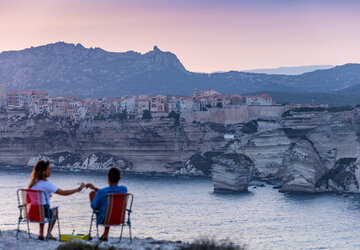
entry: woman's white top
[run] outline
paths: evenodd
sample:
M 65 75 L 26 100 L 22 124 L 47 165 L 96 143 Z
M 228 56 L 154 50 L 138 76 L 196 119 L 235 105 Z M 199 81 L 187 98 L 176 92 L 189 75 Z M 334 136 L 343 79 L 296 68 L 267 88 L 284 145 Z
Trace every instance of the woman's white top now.
M 51 194 L 56 192 L 58 189 L 55 185 L 48 181 L 42 180 L 41 180 L 35 184 L 31 189 L 36 190 L 43 191 L 45 196 L 44 198 L 43 196 L 43 204 L 45 204 L 50 205 L 49 201 Z

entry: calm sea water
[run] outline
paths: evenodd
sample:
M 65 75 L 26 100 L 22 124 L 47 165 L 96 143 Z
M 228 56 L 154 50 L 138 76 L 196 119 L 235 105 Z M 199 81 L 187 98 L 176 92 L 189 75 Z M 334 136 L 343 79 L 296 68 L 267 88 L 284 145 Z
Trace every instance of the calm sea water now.
M 121 183 L 127 186 L 129 191 L 135 195 L 132 217 L 133 232 L 134 236 L 142 238 L 151 237 L 158 239 L 191 241 L 196 238 L 208 236 L 223 239 L 227 238 L 238 243 L 245 244 L 251 249 L 360 249 L 360 196 L 356 195 L 345 196 L 332 194 L 306 195 L 282 194 L 268 185 L 264 187 L 250 187 L 249 192 L 240 194 L 214 193 L 211 179 L 167 176 L 127 174 L 123 176 Z M 1 204 L 0 221 L 0 230 L 6 230 L 15 229 L 19 213 L 17 207 L 16 189 L 24 187 L 28 184 L 30 169 L 26 168 L 20 168 L 0 167 L 0 200 Z M 52 196 L 51 205 L 60 205 L 60 214 L 61 232 L 66 233 L 83 233 L 88 231 L 89 227 L 91 211 L 88 200 L 88 189 L 68 197 L 56 195 Z M 98 187 L 106 187 L 106 173 L 100 172 L 78 172 L 54 170 L 49 180 L 62 189 L 70 189 L 76 187 L 81 181 L 94 183 Z M 119 229 L 111 229 L 111 236 L 116 237 L 119 233 Z M 38 233 L 38 226 L 34 223 L 31 228 L 34 233 Z M 27 227 L 23 223 L 22 230 Z M 58 231 L 54 229 L 54 236 Z M 128 232 L 124 231 L 126 237 Z

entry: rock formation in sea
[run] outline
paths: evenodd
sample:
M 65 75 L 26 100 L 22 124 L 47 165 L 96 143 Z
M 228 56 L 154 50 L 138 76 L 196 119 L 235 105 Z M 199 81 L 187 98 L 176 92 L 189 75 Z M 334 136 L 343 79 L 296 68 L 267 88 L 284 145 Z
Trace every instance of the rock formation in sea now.
M 115 166 L 123 170 L 130 170 L 129 165 L 125 160 L 110 154 L 105 153 L 101 152 L 93 153 L 88 156 L 83 158 L 79 155 L 69 152 L 61 152 L 50 155 L 36 154 L 32 156 L 27 164 L 27 166 L 31 167 L 35 165 L 37 161 L 42 160 L 48 160 L 51 162 L 51 166 L 62 169 L 70 169 L 93 170 L 106 170 L 110 168 Z
M 281 179 L 282 175 L 282 163 L 286 150 L 290 147 L 291 141 L 285 133 L 280 129 L 275 128 L 274 130 L 262 131 L 252 135 L 248 135 L 241 138 L 235 141 L 229 145 L 229 152 L 241 153 L 246 155 L 251 158 L 254 163 L 256 168 L 255 177 L 263 180 L 276 179 Z
M 359 193 L 360 187 L 360 167 L 358 163 L 356 158 L 342 158 L 337 160 L 332 169 L 329 170 L 326 174 L 322 176 L 321 180 L 318 183 L 317 188 L 319 192 L 324 192 L 347 193 Z
M 212 177 L 214 185 L 214 190 L 221 191 L 225 190 L 228 191 L 247 191 L 249 183 L 253 176 L 254 170 L 254 164 L 249 157 L 245 156 L 247 155 L 232 153 L 218 155 L 213 158 L 214 163 L 212 165 Z
M 304 139 L 300 139 L 291 145 L 289 149 L 286 152 L 283 159 L 284 172 L 283 179 L 283 184 L 279 191 L 284 192 L 303 192 L 316 193 L 316 185 L 323 175 L 325 174 L 326 170 L 318 152 L 316 150 L 311 141 Z

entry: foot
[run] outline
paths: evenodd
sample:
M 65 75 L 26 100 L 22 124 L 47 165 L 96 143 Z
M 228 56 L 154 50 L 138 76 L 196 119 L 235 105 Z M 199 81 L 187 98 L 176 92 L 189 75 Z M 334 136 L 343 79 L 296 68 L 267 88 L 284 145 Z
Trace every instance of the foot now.
M 49 235 L 45 238 L 51 240 L 55 240 L 56 242 L 57 239 L 51 235 Z
M 108 241 L 108 237 L 102 236 L 99 238 L 99 241 Z
M 44 240 L 44 236 L 40 236 L 39 234 L 38 239 L 38 240 L 42 240 L 43 241 Z

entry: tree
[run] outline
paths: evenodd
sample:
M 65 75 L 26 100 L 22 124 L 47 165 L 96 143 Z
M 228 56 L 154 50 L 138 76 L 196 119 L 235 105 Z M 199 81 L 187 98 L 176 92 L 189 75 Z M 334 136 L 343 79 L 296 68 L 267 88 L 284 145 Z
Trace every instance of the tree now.
M 171 111 L 168 116 L 168 118 L 174 118 L 178 120 L 180 116 L 179 114 L 174 111 Z
M 126 109 L 125 109 L 120 113 L 118 115 L 118 119 L 121 120 L 127 119 L 128 117 Z
M 179 124 L 180 114 L 175 112 L 176 111 L 171 111 L 168 116 L 168 118 L 174 118 L 175 120 L 175 124 Z
M 142 119 L 152 119 L 152 116 L 150 110 L 144 110 L 143 112 Z

